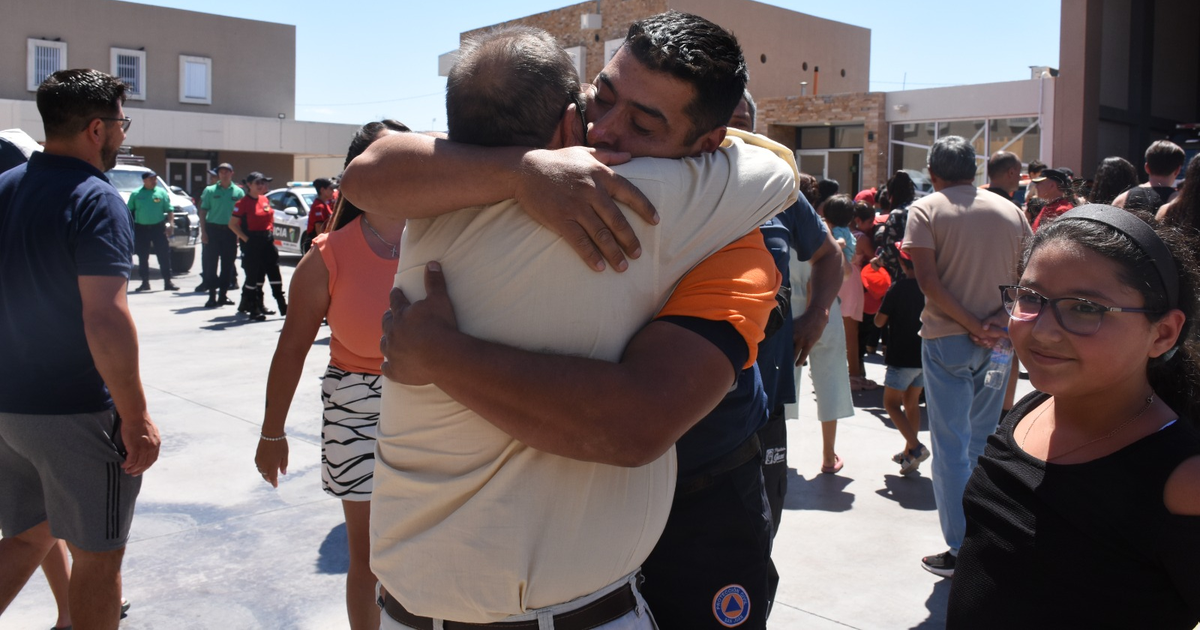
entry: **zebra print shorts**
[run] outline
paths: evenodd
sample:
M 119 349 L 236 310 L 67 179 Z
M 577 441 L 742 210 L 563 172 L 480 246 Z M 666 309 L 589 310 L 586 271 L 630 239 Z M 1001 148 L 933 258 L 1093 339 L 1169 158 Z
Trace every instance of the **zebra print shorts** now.
M 343 500 L 352 501 L 369 501 L 372 493 L 376 428 L 379 416 L 381 396 L 381 375 L 350 372 L 329 365 L 322 384 L 323 421 L 322 434 L 322 483 L 324 491 Z

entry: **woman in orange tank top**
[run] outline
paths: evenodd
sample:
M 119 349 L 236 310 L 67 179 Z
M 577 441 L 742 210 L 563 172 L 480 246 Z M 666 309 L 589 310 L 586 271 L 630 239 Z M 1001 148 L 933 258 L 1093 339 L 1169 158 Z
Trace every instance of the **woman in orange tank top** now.
M 374 463 L 375 429 L 379 417 L 382 355 L 379 349 L 382 313 L 387 310 L 398 257 L 404 221 L 364 213 L 342 197 L 329 226 L 333 228 L 315 238 L 312 247 L 298 265 L 291 281 L 291 302 L 269 371 L 264 419 L 255 461 L 264 480 L 277 488 L 279 474 L 287 474 L 288 446 L 284 429 L 287 414 L 301 375 L 304 361 L 317 336 L 323 320 L 329 323 L 331 360 L 322 384 L 323 419 L 322 430 L 322 489 L 342 500 L 349 550 L 346 598 L 350 627 L 355 630 L 380 627 L 379 610 L 374 600 L 375 577 L 369 567 L 369 515 Z M 352 141 L 346 165 L 382 135 L 409 130 L 395 121 L 372 122 L 361 128 Z

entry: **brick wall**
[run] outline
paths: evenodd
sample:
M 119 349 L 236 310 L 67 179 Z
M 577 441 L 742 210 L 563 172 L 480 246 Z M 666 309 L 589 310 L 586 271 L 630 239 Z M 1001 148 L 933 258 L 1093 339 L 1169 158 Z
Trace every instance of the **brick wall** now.
M 583 46 L 587 49 L 583 80 L 589 83 L 605 65 L 604 52 L 604 41 L 624 38 L 631 22 L 666 11 L 668 7 L 667 0 L 605 0 L 602 4 L 602 28 L 595 30 L 580 29 L 580 15 L 598 13 L 598 1 L 585 2 L 461 33 L 460 41 L 492 28 L 514 25 L 525 25 L 542 29 L 553 35 L 564 48 Z
M 796 127 L 830 124 L 864 124 L 864 141 L 862 165 L 862 187 L 867 188 L 877 186 L 887 180 L 888 150 L 888 129 L 884 114 L 885 98 L 884 93 L 853 93 L 849 94 L 765 98 L 757 101 L 757 129 L 773 139 L 791 148 L 796 149 Z

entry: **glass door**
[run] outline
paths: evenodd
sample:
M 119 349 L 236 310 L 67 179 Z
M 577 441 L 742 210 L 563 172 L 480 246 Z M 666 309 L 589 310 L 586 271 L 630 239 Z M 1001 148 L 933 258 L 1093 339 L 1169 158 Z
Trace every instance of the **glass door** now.
M 195 199 L 199 199 L 203 190 L 208 184 L 208 171 L 210 167 L 209 161 L 205 160 L 167 159 L 167 179 L 168 185 L 180 187 Z
M 839 192 L 853 196 L 861 189 L 861 170 L 862 152 L 858 150 L 829 150 L 808 149 L 796 151 L 797 164 L 801 172 L 806 173 L 819 179 L 831 179 L 839 182 Z
M 819 180 L 827 178 L 827 163 L 828 151 L 824 150 L 796 150 L 796 157 L 797 164 L 801 172 L 811 175 Z

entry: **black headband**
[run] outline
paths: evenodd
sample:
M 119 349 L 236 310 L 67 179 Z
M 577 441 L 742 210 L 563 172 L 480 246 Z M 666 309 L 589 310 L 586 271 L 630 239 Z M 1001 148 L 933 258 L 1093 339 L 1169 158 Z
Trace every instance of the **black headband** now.
M 1166 291 L 1168 309 L 1176 308 L 1178 303 L 1179 282 L 1177 270 L 1174 260 L 1168 248 L 1151 226 L 1135 215 L 1123 209 L 1112 206 L 1097 204 L 1089 204 L 1072 209 L 1060 216 L 1058 220 L 1077 219 L 1092 221 L 1106 225 L 1116 230 L 1132 240 L 1151 260 Z

